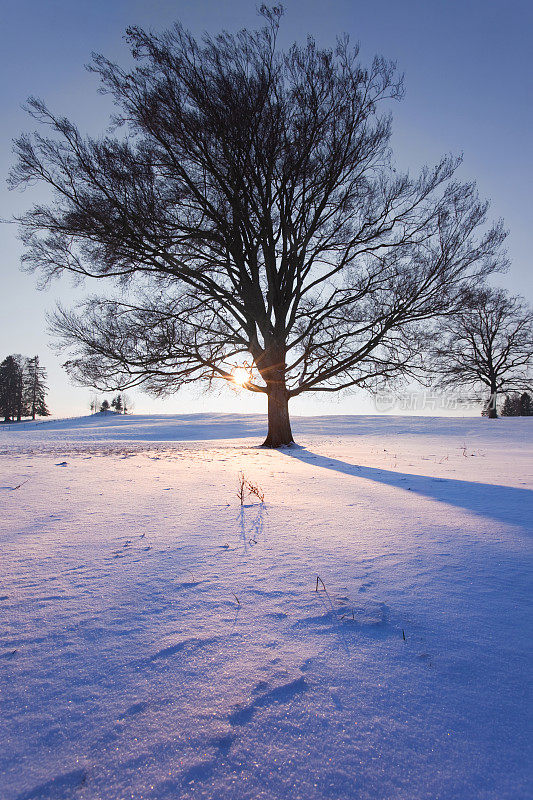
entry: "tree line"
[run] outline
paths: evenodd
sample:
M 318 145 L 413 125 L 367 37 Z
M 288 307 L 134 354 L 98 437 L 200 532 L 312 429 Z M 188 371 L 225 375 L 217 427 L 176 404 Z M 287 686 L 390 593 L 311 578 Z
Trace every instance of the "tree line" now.
M 491 277 L 507 268 L 504 224 L 489 219 L 487 202 L 479 197 L 475 184 L 457 177 L 462 158 L 446 156 L 414 175 L 401 171 L 392 159 L 390 106 L 403 96 L 403 80 L 394 63 L 378 55 L 366 66 L 359 59 L 359 49 L 342 36 L 333 49 L 320 48 L 312 37 L 283 50 L 277 41 L 283 8 L 261 6 L 263 28 L 196 38 L 179 24 L 160 34 L 132 26 L 127 32 L 134 67 L 123 67 L 97 54 L 90 67 L 115 105 L 113 133 L 97 139 L 83 135 L 71 121 L 51 111 L 41 99 L 29 99 L 28 110 L 43 132 L 22 136 L 14 143 L 18 159 L 9 179 L 12 188 L 44 183 L 52 192 L 53 203 L 34 205 L 19 219 L 26 267 L 38 271 L 45 282 L 63 273 L 115 287 L 115 292 L 89 298 L 79 310 L 56 309 L 51 328 L 69 355 L 65 367 L 76 382 L 107 392 L 139 385 L 156 396 L 170 394 L 193 381 L 237 383 L 245 389 L 266 395 L 268 414 L 266 446 L 279 447 L 293 442 L 288 402 L 306 391 L 328 393 L 360 387 L 372 390 L 436 373 L 444 385 L 465 386 L 488 397 L 488 416 L 497 416 L 498 393 L 529 387 L 532 356 L 531 313 L 523 300 L 491 287 Z
M 4 417 L 4 422 L 21 421 L 25 416 L 34 419 L 38 416 L 43 417 L 51 415 L 46 404 L 47 387 L 46 382 L 46 371 L 40 364 L 38 356 L 30 357 L 24 357 L 18 354 L 14 354 L 6 357 L 0 364 L 0 415 Z
M 106 397 L 101 403 L 96 396 L 92 398 L 89 406 L 92 414 L 99 413 L 106 413 L 110 411 L 113 411 L 120 414 L 126 414 L 132 410 L 133 405 L 128 395 L 119 393 L 111 399 L 111 403 Z
M 515 393 L 506 396 L 501 409 L 501 416 L 533 416 L 533 400 L 531 396 L 528 392 L 521 393 L 523 394 Z

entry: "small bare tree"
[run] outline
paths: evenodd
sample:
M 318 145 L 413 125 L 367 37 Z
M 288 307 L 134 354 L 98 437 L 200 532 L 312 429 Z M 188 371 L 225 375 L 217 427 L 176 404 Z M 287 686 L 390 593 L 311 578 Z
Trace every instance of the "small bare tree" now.
M 238 488 L 237 495 L 240 501 L 241 507 L 244 506 L 244 502 L 247 497 L 251 495 L 256 497 L 260 503 L 264 503 L 264 491 L 259 485 L 248 479 L 242 471 L 238 474 Z
M 52 327 L 72 354 L 65 366 L 77 381 L 107 391 L 142 385 L 155 394 L 171 393 L 190 381 L 234 381 L 234 371 L 250 353 L 254 368 L 240 384 L 249 391 L 265 393 L 268 399 L 268 434 L 264 445 L 276 447 L 293 442 L 288 409 L 289 399 L 307 391 L 332 392 L 416 374 L 426 326 L 437 316 L 459 309 L 469 288 L 499 267 L 504 233 L 501 224 L 486 227 L 487 204 L 478 199 L 474 186 L 453 179 L 459 160 L 447 157 L 415 178 L 399 173 L 391 162 L 389 101 L 402 95 L 402 82 L 393 64 L 378 56 L 365 68 L 345 37 L 334 50 L 320 50 L 312 39 L 283 53 L 276 44 L 281 8 L 262 8 L 265 28 L 196 39 L 179 25 L 159 36 L 133 27 L 127 33 L 138 67 L 128 71 L 97 55 L 91 67 L 117 105 L 116 123 L 127 135 L 85 139 L 71 122 L 50 112 L 41 100 L 29 100 L 29 111 L 51 134 L 23 136 L 15 143 L 19 161 L 11 176 L 12 187 L 41 182 L 52 188 L 55 203 L 35 206 L 21 220 L 25 264 L 49 278 L 65 272 L 115 283 L 120 287 L 120 296 L 90 299 L 79 313 L 59 309 Z
M 522 298 L 510 295 L 501 289 L 484 289 L 472 295 L 466 307 L 458 313 L 446 320 L 438 337 L 438 342 L 433 351 L 434 365 L 440 375 L 441 383 L 452 387 L 463 386 L 478 389 L 483 388 L 488 396 L 485 405 L 485 413 L 491 418 L 497 418 L 497 397 L 500 392 L 531 388 L 532 384 L 533 348 L 533 313 Z

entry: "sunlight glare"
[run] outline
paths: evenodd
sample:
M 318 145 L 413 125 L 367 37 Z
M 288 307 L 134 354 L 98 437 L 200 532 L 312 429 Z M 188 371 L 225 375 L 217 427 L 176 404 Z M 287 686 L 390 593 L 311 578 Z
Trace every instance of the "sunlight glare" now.
M 232 374 L 232 378 L 235 384 L 239 386 L 243 386 L 249 382 L 249 375 L 246 369 L 242 368 L 236 368 Z

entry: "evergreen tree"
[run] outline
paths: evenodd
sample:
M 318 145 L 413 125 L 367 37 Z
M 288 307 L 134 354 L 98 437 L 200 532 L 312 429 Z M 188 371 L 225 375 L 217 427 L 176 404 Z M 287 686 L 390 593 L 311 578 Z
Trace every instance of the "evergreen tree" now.
M 27 378 L 27 373 L 26 360 L 20 355 L 13 356 L 17 363 L 16 399 L 16 415 L 17 421 L 21 421 L 23 416 L 28 416 L 29 411 L 26 399 L 26 395 L 25 391 Z
M 0 414 L 4 416 L 5 421 L 15 420 L 20 421 L 23 417 L 30 416 L 34 419 L 38 416 L 49 416 L 50 414 L 45 401 L 47 389 L 46 380 L 46 373 L 39 363 L 39 357 L 25 358 L 20 355 L 13 354 L 5 358 L 0 365 Z
M 0 413 L 3 414 L 5 422 L 15 420 L 20 421 L 28 412 L 24 394 L 25 370 L 25 363 L 20 355 L 9 355 L 0 365 Z
M 25 360 L 25 377 L 24 386 L 25 404 L 27 412 L 34 419 L 38 416 L 49 416 L 50 412 L 46 405 L 46 393 L 48 388 L 46 384 L 46 370 L 40 366 L 38 355 Z
M 104 399 L 100 407 L 100 412 L 107 413 L 110 409 L 110 405 L 108 400 Z
M 526 416 L 529 414 L 524 414 L 523 409 L 527 409 L 527 398 L 531 401 L 531 399 L 527 393 L 525 393 L 521 396 L 517 393 L 513 393 L 506 396 L 504 404 L 501 411 L 502 416 Z M 522 404 L 522 397 L 526 397 Z
M 123 413 L 123 403 L 121 394 L 118 394 L 113 400 L 111 404 L 111 406 L 116 412 L 120 414 Z
M 516 396 L 506 395 L 501 411 L 501 416 L 505 416 L 507 417 L 512 416 L 516 416 Z
M 520 403 L 520 416 L 533 416 L 533 401 L 530 394 L 525 391 L 520 397 L 519 401 Z
M 15 356 L 11 355 L 5 358 L 0 365 L 0 412 L 4 418 L 5 423 L 15 419 L 17 406 L 17 388 L 19 380 L 19 366 Z

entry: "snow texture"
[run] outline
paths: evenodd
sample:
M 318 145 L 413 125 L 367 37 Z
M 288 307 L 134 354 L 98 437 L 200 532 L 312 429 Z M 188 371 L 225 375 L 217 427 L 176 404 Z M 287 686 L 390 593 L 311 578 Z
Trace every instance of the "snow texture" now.
M 265 432 L 264 417 L 236 415 L 94 417 L 5 426 L 0 431 L 0 800 L 280 800 L 531 800 L 531 645 L 532 425 L 530 419 L 320 417 L 295 419 L 293 427 L 299 446 L 270 452 L 257 446 Z M 239 471 L 265 490 L 264 504 L 250 495 L 241 509 L 237 495 Z

